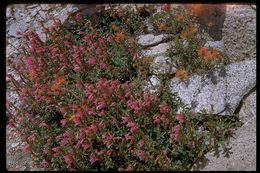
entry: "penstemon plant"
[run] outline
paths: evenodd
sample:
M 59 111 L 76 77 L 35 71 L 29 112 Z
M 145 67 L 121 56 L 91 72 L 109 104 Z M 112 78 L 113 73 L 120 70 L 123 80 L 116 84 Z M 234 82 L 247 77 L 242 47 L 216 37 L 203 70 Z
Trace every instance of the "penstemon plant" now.
M 204 155 L 210 149 L 219 145 L 218 141 L 223 141 L 229 136 L 236 121 L 225 123 L 218 121 L 207 120 L 203 113 L 194 113 L 185 105 L 181 101 L 177 95 L 171 92 L 166 82 L 160 86 L 158 91 L 152 93 L 146 92 L 143 88 L 143 77 L 149 75 L 148 65 L 139 57 L 140 49 L 130 32 L 125 26 L 120 26 L 118 21 L 110 23 L 112 30 L 104 32 L 92 25 L 81 14 L 70 14 L 70 19 L 76 23 L 75 30 L 71 31 L 67 29 L 56 19 L 52 18 L 54 25 L 49 28 L 43 28 L 48 40 L 43 43 L 34 32 L 20 34 L 24 40 L 24 44 L 15 59 L 8 59 L 7 65 L 16 72 L 7 74 L 8 89 L 14 91 L 18 94 L 19 107 L 7 99 L 8 127 L 13 126 L 19 130 L 25 142 L 24 151 L 29 152 L 36 157 L 38 163 L 44 166 L 46 170 L 120 170 L 189 170 L 196 160 Z M 105 14 L 115 12 L 111 7 Z M 178 20 L 183 21 L 182 17 L 178 16 Z M 15 76 L 19 76 L 18 80 Z

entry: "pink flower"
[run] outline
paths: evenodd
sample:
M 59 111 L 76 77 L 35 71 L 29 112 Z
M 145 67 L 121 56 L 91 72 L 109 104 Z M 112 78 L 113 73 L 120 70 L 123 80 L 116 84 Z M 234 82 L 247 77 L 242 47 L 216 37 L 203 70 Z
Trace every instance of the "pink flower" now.
M 107 38 L 107 41 L 111 43 L 113 40 L 113 38 L 110 34 Z
M 177 141 L 180 134 L 181 127 L 178 123 L 178 125 L 176 125 L 173 127 L 172 128 L 170 134 L 170 138 L 176 141 Z
M 81 31 L 80 32 L 79 30 L 78 35 L 85 35 L 85 33 Z
M 90 42 L 91 40 L 91 36 L 88 35 L 84 37 L 84 41 L 86 42 Z
M 153 118 L 153 123 L 157 125 L 159 124 L 161 120 L 160 119 L 158 115 L 154 115 Z
M 88 63 L 89 65 L 94 66 L 96 64 L 96 60 L 95 57 L 91 56 L 90 58 L 89 56 Z
M 70 153 L 66 155 L 65 154 L 64 159 L 67 165 L 67 168 L 71 168 L 72 162 L 73 162 L 72 159 L 72 153 Z
M 142 147 L 143 147 L 144 143 L 145 143 L 143 139 L 141 139 L 138 143 L 139 146 Z
M 45 160 L 42 160 L 44 161 L 40 164 L 45 168 L 47 168 L 49 166 L 49 162 Z
M 75 115 L 73 116 L 72 117 L 72 121 L 74 122 L 75 126 L 77 126 L 81 123 L 79 117 Z
M 83 150 L 86 151 L 89 147 L 89 145 L 87 144 L 82 144 Z
M 183 123 L 185 120 L 184 112 L 183 114 L 182 112 L 176 115 L 176 119 L 179 123 Z
M 99 66 L 101 70 L 106 70 L 108 67 L 106 63 L 102 62 L 101 62 Z
M 89 161 L 92 163 L 90 164 L 92 164 L 99 160 L 96 156 L 95 154 L 91 153 Z
M 52 151 L 56 152 L 55 153 L 59 152 L 60 148 L 61 147 L 56 147 L 52 148 Z
M 136 124 L 132 122 L 129 122 L 127 125 L 128 128 L 130 128 L 131 133 L 134 133 L 138 128 Z
M 126 126 L 130 128 L 132 128 L 136 126 L 136 124 L 132 122 L 129 122 Z
M 125 135 L 125 139 L 128 141 L 133 139 L 133 137 L 131 133 L 128 133 Z
M 97 130 L 97 128 L 95 124 L 91 124 L 88 128 L 88 129 L 91 133 L 95 133 Z
M 13 128 L 14 127 L 12 122 L 10 120 L 9 123 L 5 126 L 8 128 Z
M 129 120 L 128 117 L 122 117 L 122 121 L 124 124 L 128 123 Z
M 60 122 L 62 127 L 64 127 L 66 125 L 67 121 L 67 119 L 62 119 Z
M 29 144 L 25 144 L 23 147 L 23 152 L 29 152 L 31 149 Z
M 114 137 L 110 132 L 106 132 L 102 135 L 103 143 L 109 148 L 110 148 L 112 141 Z
M 36 136 L 37 135 L 33 134 L 26 139 L 30 142 L 35 140 Z
M 163 103 L 159 105 L 159 109 L 160 113 L 164 114 L 165 113 L 169 112 L 169 110 L 168 106 L 166 102 L 163 102 Z
M 101 101 L 100 100 L 97 104 L 97 109 L 101 110 L 102 109 L 106 107 L 106 106 L 105 102 Z
M 142 159 L 145 159 L 145 152 L 142 150 L 138 150 L 137 152 L 137 156 Z
M 77 19 L 75 20 L 80 20 L 81 16 L 81 14 L 82 13 L 78 12 L 75 17 Z

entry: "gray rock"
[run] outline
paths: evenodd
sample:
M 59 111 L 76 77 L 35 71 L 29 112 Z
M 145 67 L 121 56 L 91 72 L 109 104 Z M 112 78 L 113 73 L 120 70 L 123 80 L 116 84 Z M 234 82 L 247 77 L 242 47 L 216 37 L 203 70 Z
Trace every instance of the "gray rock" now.
M 175 67 L 176 65 L 172 62 L 171 61 L 169 58 L 170 57 L 158 56 L 154 59 L 154 60 L 151 66 L 151 69 L 154 74 L 164 74 L 171 73 L 169 74 L 175 73 L 177 69 Z
M 256 118 L 256 91 L 255 91 L 249 95 L 243 102 L 243 104 L 240 110 L 239 115 L 239 116 L 241 120 L 244 124 L 244 126 L 249 125 L 251 124 L 249 123 L 253 121 L 251 120 Z
M 173 92 L 177 92 L 180 97 L 184 103 L 192 107 L 196 113 L 204 108 L 207 112 L 216 114 L 227 115 L 233 114 L 243 96 L 251 90 L 256 84 L 256 59 L 251 60 L 247 60 L 231 64 L 208 73 L 200 76 L 198 75 L 194 75 L 187 78 L 186 81 L 182 81 L 176 78 L 172 78 L 170 85 Z
M 65 21 L 68 17 L 67 13 L 70 12 L 75 12 L 79 9 L 78 8 L 72 5 L 67 5 L 66 7 L 59 12 L 55 14 L 55 18 L 57 18 L 62 22 L 60 23 L 64 23 Z
M 36 14 L 37 14 L 39 10 L 36 8 L 34 8 L 30 13 L 32 17 L 36 16 Z
M 46 18 L 46 12 L 42 11 L 39 11 L 39 16 L 44 19 Z
M 42 28 L 38 27 L 37 27 L 35 31 L 36 33 L 36 35 L 37 33 L 41 41 L 45 42 L 47 38 L 46 39 L 46 35 L 42 30 Z
M 8 18 L 12 16 L 12 11 L 10 6 L 6 8 L 6 17 Z
M 18 31 L 22 33 L 26 31 L 28 28 L 28 23 L 27 25 L 24 21 L 20 20 L 20 21 L 14 23 L 10 25 L 9 32 L 9 34 L 12 36 L 16 36 L 14 37 L 18 36 L 16 34 L 17 31 L 18 33 Z
M 146 34 L 148 35 L 144 35 L 138 36 L 137 41 L 138 39 L 138 44 L 140 44 L 142 46 L 147 46 L 156 44 L 161 42 L 167 38 L 167 35 L 165 34 L 161 34 L 156 36 L 152 34 Z
M 167 49 L 169 49 L 171 45 L 169 44 L 171 43 L 162 43 L 158 45 L 157 46 L 151 47 L 149 49 L 142 51 L 145 57 L 146 56 L 155 56 L 164 55 L 166 53 Z
M 227 5 L 226 19 L 225 20 L 223 27 L 223 40 L 224 44 L 225 52 L 231 59 L 233 61 L 242 60 L 250 58 L 256 58 L 256 11 L 249 5 Z
M 34 5 L 30 5 L 25 8 L 29 9 L 34 8 L 38 6 L 38 4 L 32 4 Z
M 20 144 L 18 141 L 17 143 L 13 143 L 12 142 L 11 147 L 15 148 L 16 147 Z
M 150 20 L 145 20 L 144 23 L 147 28 L 148 33 L 149 32 L 152 32 L 154 30 L 153 25 L 148 21 Z
M 216 49 L 222 52 L 224 51 L 224 45 L 222 40 L 220 41 L 207 41 L 204 46 L 206 47 L 210 47 L 211 48 Z
M 160 81 L 158 77 L 154 75 L 152 76 L 146 81 L 147 83 L 147 85 L 145 85 L 144 90 L 149 92 L 152 93 L 156 91 L 157 91 L 157 90 L 160 85 Z
M 42 10 L 46 11 L 51 9 L 50 5 L 48 4 L 42 4 L 39 6 L 43 9 Z
M 28 23 L 33 19 L 29 16 L 28 15 L 25 19 L 25 22 Z

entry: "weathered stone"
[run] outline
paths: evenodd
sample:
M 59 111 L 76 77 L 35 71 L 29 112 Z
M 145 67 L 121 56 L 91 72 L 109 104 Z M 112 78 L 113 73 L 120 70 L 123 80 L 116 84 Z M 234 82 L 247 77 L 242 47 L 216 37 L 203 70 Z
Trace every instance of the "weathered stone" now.
M 25 19 L 25 22 L 28 23 L 33 19 L 29 16 L 28 15 Z
M 222 39 L 221 41 L 207 41 L 204 46 L 207 47 L 211 48 L 216 49 L 222 52 L 224 51 L 224 47 Z
M 195 112 L 198 112 L 204 108 L 208 112 L 216 114 L 227 115 L 233 114 L 243 96 L 251 90 L 256 84 L 256 63 L 255 58 L 251 60 L 247 60 L 231 64 L 208 73 L 201 76 L 197 75 L 194 75 L 187 78 L 186 81 L 182 81 L 176 78 L 173 78 L 170 85 L 171 85 L 172 92 L 177 92 L 180 97 L 185 104 L 187 104 L 193 108 Z
M 39 12 L 39 16 L 44 19 L 46 18 L 46 12 L 40 11 Z
M 30 13 L 33 18 L 39 11 L 41 9 L 37 7 L 38 8 L 33 8 L 31 12 Z
M 256 91 L 255 91 L 249 95 L 244 101 L 243 99 L 243 103 L 239 113 L 239 117 L 240 119 L 244 124 L 245 125 L 250 125 L 250 121 L 251 123 L 253 118 L 254 120 L 256 117 Z
M 147 46 L 157 44 L 161 42 L 167 38 L 167 35 L 165 34 L 161 34 L 156 36 L 152 34 L 146 34 L 148 35 L 144 35 L 138 36 L 137 41 L 138 39 L 138 44 L 140 44 L 142 46 Z
M 226 17 L 223 28 L 223 39 L 225 51 L 228 57 L 229 56 L 232 61 L 242 60 L 250 58 L 255 58 L 256 56 L 256 11 L 249 6 L 251 5 L 227 5 L 227 10 Z
M 41 7 L 43 11 L 50 10 L 51 8 L 49 4 L 41 4 L 40 7 Z
M 30 5 L 25 8 L 29 9 L 34 8 L 38 6 L 38 4 L 32 4 L 34 5 Z
M 9 33 L 11 36 L 15 36 L 15 37 L 17 36 L 16 33 L 19 32 L 23 33 L 24 32 L 28 29 L 28 24 L 27 24 L 23 21 L 22 20 L 17 22 L 16 22 L 10 25 L 9 32 Z
M 17 143 L 13 143 L 12 142 L 11 147 L 13 147 L 13 148 L 18 146 L 20 143 L 18 141 Z
M 55 14 L 56 19 L 57 18 L 63 23 L 68 17 L 67 13 L 70 12 L 75 12 L 79 9 L 78 8 L 72 5 L 68 5 L 58 13 Z
M 152 76 L 146 81 L 147 83 L 147 85 L 145 85 L 144 90 L 152 93 L 156 91 L 157 91 L 157 90 L 160 85 L 160 81 L 158 77 L 154 75 Z
M 176 65 L 172 62 L 171 61 L 169 58 L 170 57 L 158 56 L 157 56 L 154 60 L 151 66 L 152 72 L 155 74 L 165 74 L 169 73 L 171 74 L 176 72 L 176 68 L 175 67 Z
M 42 28 L 36 28 L 35 32 L 36 32 L 41 40 L 41 41 L 45 42 L 47 38 L 46 39 L 46 35 L 42 30 Z
M 12 11 L 10 6 L 6 8 L 6 17 L 8 18 L 12 16 Z
M 146 50 L 143 51 L 143 54 L 146 56 L 155 56 L 164 55 L 166 53 L 167 49 L 169 49 L 171 45 L 169 44 L 171 43 L 162 43 L 158 45 L 150 48 Z

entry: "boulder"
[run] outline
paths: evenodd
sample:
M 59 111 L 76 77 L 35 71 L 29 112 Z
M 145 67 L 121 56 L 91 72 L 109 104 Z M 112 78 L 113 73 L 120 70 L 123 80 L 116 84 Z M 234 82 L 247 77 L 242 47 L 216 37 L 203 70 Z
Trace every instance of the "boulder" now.
M 167 38 L 167 35 L 165 34 L 161 34 L 156 36 L 152 34 L 147 34 L 145 35 L 141 35 L 137 37 L 138 43 L 140 45 L 144 47 L 153 45 L 157 44 L 161 42 Z
M 160 85 L 160 80 L 157 76 L 153 75 L 145 82 L 147 83 L 144 88 L 144 90 L 149 92 L 152 93 L 156 91 L 157 91 L 157 90 Z
M 233 114 L 240 102 L 244 95 L 250 91 L 256 84 L 256 59 L 246 60 L 230 64 L 221 68 L 216 69 L 203 75 L 193 75 L 188 77 L 184 82 L 177 78 L 173 78 L 170 82 L 170 86 L 173 92 L 177 92 L 180 97 L 184 103 L 192 107 L 195 112 L 199 112 L 203 109 L 210 113 L 216 114 L 227 115 Z
M 162 43 L 160 44 L 159 44 L 155 46 L 151 47 L 148 49 L 142 51 L 143 55 L 146 56 L 151 56 L 156 57 L 154 56 L 164 55 L 169 48 L 171 47 L 170 43 Z
M 175 73 L 177 69 L 176 70 L 176 65 L 172 62 L 171 61 L 169 58 L 170 57 L 161 56 L 157 56 L 156 58 L 155 56 L 153 63 L 151 65 L 151 69 L 152 73 L 157 75 L 160 74 L 168 74 L 166 73 L 170 74 Z
M 11 24 L 9 28 L 9 35 L 16 37 L 17 36 L 16 33 L 19 32 L 24 33 L 28 28 L 28 24 L 22 20 L 18 20 L 20 21 L 17 21 Z
M 226 18 L 223 25 L 223 40 L 225 51 L 225 52 L 229 58 L 230 57 L 233 62 L 238 60 L 242 60 L 250 58 L 256 58 L 256 11 L 249 5 L 227 5 Z

